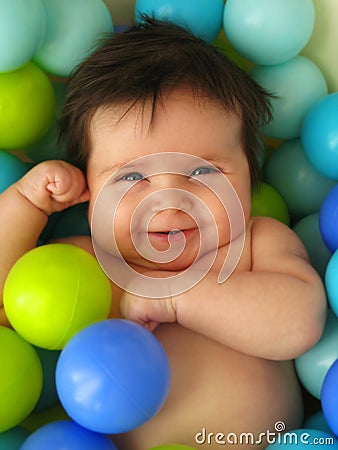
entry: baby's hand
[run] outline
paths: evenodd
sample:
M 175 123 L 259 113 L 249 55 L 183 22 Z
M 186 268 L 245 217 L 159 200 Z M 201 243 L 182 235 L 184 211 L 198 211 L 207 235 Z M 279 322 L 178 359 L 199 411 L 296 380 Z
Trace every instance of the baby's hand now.
M 64 161 L 45 161 L 35 166 L 23 177 L 14 185 L 18 192 L 28 200 L 33 205 L 48 215 L 55 212 L 59 212 L 69 207 L 89 200 L 89 193 L 83 173 L 76 167 Z
M 172 297 L 169 297 L 157 299 L 140 297 L 130 293 L 125 292 L 122 297 L 120 307 L 121 313 L 124 318 L 135 322 L 145 327 L 151 331 L 155 330 L 158 325 L 165 322 L 168 323 L 176 322 L 176 306 Z

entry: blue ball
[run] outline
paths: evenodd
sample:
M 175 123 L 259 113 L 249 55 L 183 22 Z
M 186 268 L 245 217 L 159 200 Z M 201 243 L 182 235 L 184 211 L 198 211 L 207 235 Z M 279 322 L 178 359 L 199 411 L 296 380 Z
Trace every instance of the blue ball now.
M 301 130 L 301 138 L 305 153 L 313 166 L 324 175 L 338 181 L 338 91 L 325 96 L 314 104 L 307 113 L 304 119 Z
M 338 250 L 336 250 L 331 257 L 327 266 L 325 276 L 325 283 L 326 291 L 329 303 L 332 309 L 338 317 L 338 275 L 337 277 L 338 271 Z
M 323 382 L 321 393 L 321 400 L 323 413 L 326 420 L 329 426 L 335 435 L 338 435 L 338 358 L 331 366 L 327 373 Z
M 52 422 L 40 428 L 30 435 L 20 448 L 20 450 L 38 450 L 42 449 L 55 450 L 117 450 L 116 447 L 108 437 L 83 428 L 79 425 L 69 420 L 64 420 L 62 421 Z
M 327 195 L 323 202 L 320 210 L 319 219 L 319 225 L 321 234 L 324 241 L 328 249 L 333 253 L 338 247 L 338 183 L 330 191 Z
M 84 427 L 100 433 L 111 434 L 126 432 L 141 425 L 153 417 L 163 405 L 167 397 L 170 383 L 170 370 L 168 358 L 158 339 L 150 332 L 138 324 L 123 319 L 111 319 L 98 322 L 84 329 L 72 338 L 61 353 L 56 370 L 56 386 L 62 405 L 71 418 Z
M 187 29 L 200 38 L 210 43 L 215 40 L 221 30 L 222 26 L 224 4 L 222 0 L 136 0 L 135 5 L 135 15 L 136 21 L 141 21 L 141 15 L 144 14 L 157 19 L 170 21 Z
M 20 179 L 29 169 L 26 163 L 21 160 L 13 154 L 2 150 L 0 150 L 0 193 L 7 189 L 11 185 Z

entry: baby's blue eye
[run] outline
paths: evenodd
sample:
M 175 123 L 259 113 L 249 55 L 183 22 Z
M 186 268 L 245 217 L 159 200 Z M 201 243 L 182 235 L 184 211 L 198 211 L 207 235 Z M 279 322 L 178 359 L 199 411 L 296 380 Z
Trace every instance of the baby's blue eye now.
M 123 181 L 139 181 L 144 179 L 144 176 L 141 174 L 137 172 L 131 172 L 118 178 L 118 181 L 122 180 Z
M 205 175 L 205 174 L 216 173 L 220 172 L 217 168 L 210 166 L 202 166 L 193 170 L 190 174 L 190 176 Z

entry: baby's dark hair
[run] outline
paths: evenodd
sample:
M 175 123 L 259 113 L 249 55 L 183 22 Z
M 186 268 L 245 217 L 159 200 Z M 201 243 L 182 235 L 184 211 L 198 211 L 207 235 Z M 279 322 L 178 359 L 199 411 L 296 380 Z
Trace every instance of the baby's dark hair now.
M 260 128 L 271 119 L 270 95 L 246 73 L 213 46 L 206 43 L 179 26 L 145 17 L 143 22 L 122 33 L 111 34 L 102 41 L 92 55 L 75 69 L 68 83 L 68 92 L 60 125 L 60 138 L 66 140 L 69 160 L 85 172 L 90 151 L 90 123 L 95 112 L 100 108 L 125 105 L 123 116 L 135 105 L 144 106 L 147 102 L 152 101 L 152 121 L 156 113 L 156 108 L 163 99 L 162 95 L 178 86 L 188 86 L 196 93 L 218 103 L 226 111 L 239 115 L 242 123 L 242 142 L 249 166 L 253 186 L 257 183 L 259 176 L 259 160 L 261 148 Z

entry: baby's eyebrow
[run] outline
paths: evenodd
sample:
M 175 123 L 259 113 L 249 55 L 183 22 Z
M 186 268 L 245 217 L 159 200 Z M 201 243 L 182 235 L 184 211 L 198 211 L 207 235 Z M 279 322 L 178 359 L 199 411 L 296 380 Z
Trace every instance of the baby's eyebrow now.
M 99 173 L 101 174 L 110 173 L 112 174 L 123 168 L 127 170 L 132 169 L 136 167 L 136 163 L 131 162 L 129 163 L 120 162 L 108 167 L 109 168 L 104 169 Z

